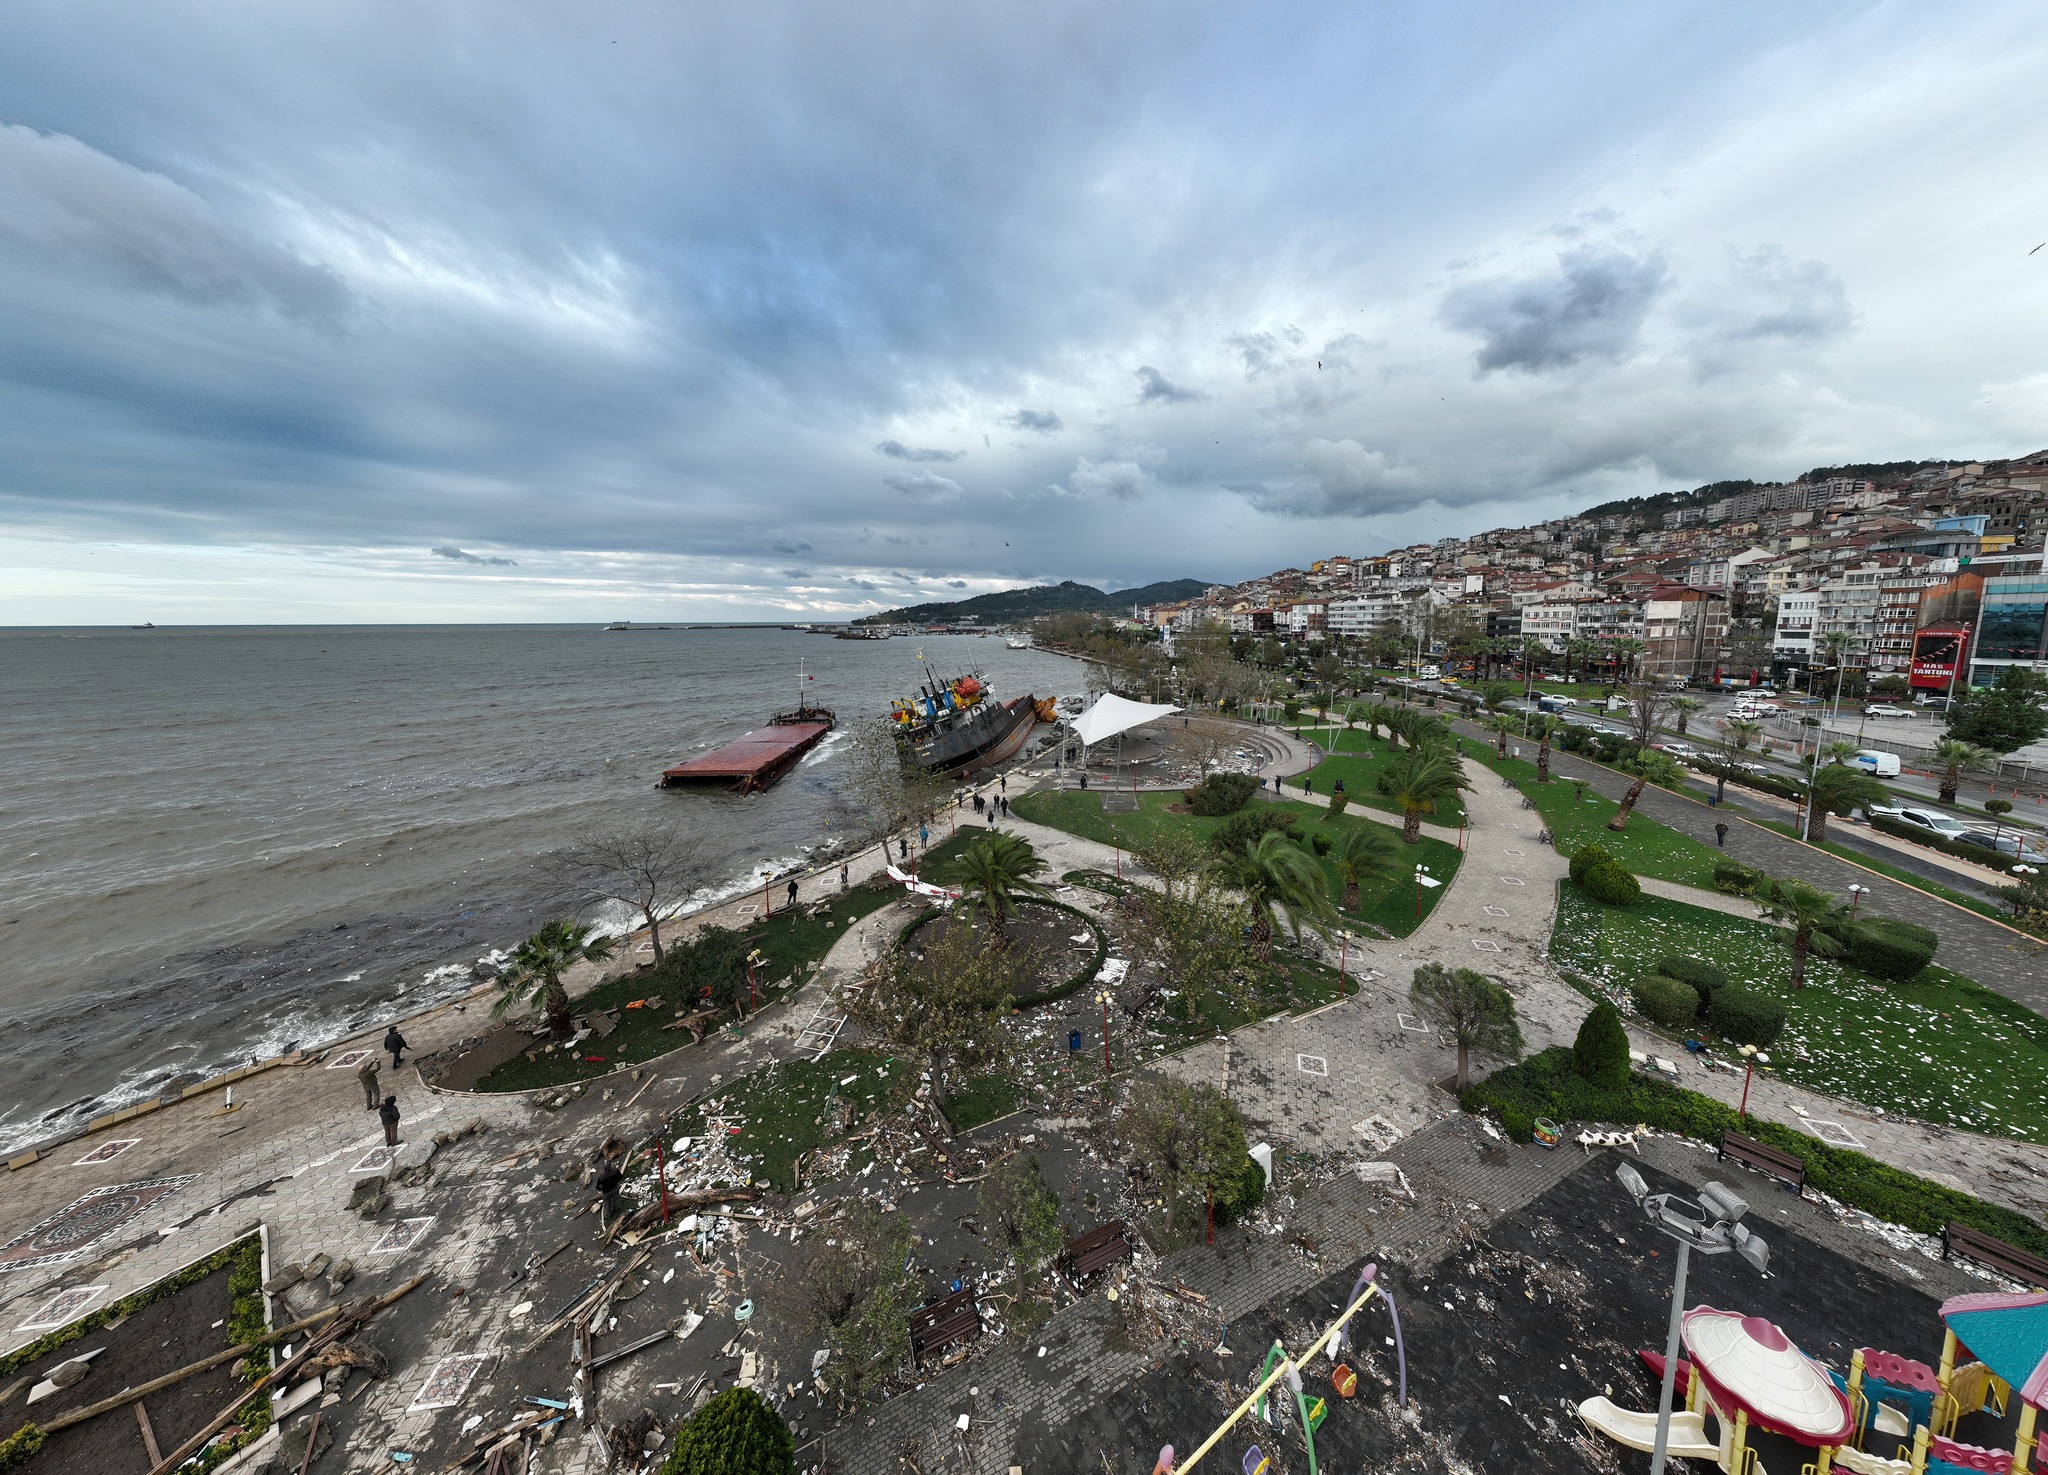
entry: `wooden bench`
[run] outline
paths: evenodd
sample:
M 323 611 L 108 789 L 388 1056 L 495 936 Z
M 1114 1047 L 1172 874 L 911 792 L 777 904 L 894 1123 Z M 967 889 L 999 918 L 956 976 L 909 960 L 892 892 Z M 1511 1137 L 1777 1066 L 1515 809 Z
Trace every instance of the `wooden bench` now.
M 1960 1222 L 1951 1221 L 1943 1233 L 1944 1259 L 1953 1254 L 1972 1261 L 2030 1288 L 2048 1290 L 2048 1261 L 2010 1245 Z
M 1805 1165 L 1798 1157 L 1732 1131 L 1724 1131 L 1718 1154 L 1721 1160 L 1732 1158 L 1748 1167 L 1779 1180 L 1790 1192 L 1803 1193 L 1806 1175 Z
M 1122 1220 L 1113 1220 L 1070 1241 L 1061 1252 L 1060 1263 L 1070 1278 L 1077 1282 L 1109 1265 L 1125 1261 L 1131 1257 L 1132 1251 Z
M 978 1335 L 980 1328 L 979 1316 L 972 1288 L 951 1294 L 913 1312 L 910 1317 L 911 1347 L 914 1360 L 921 1366 L 926 1354 Z

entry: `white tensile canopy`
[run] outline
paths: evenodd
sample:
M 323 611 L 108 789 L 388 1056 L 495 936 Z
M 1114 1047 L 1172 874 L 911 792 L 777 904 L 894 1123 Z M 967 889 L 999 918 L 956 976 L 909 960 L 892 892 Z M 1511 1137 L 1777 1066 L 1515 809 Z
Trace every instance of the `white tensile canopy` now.
M 1177 706 L 1135 702 L 1106 692 L 1072 725 L 1085 747 L 1181 711 Z

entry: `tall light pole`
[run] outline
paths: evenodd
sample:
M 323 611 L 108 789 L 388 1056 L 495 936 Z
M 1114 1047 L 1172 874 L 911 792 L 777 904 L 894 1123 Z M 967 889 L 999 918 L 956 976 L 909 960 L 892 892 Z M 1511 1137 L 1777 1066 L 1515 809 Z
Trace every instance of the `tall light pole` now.
M 1745 1044 L 1738 1047 L 1738 1052 L 1745 1057 L 1745 1082 L 1738 1116 L 1746 1125 L 1747 1119 L 1747 1103 L 1754 1069 L 1757 1064 L 1769 1065 L 1769 1056 L 1753 1044 Z
M 1103 1053 L 1105 1078 L 1111 1073 L 1110 1041 L 1109 1036 L 1109 1008 L 1110 994 L 1106 989 L 1099 993 L 1103 1014 Z
M 1717 1181 L 1702 1185 L 1697 1203 L 1670 1193 L 1651 1195 L 1641 1174 L 1624 1162 L 1617 1168 L 1617 1178 L 1656 1229 L 1678 1242 L 1679 1248 L 1670 1315 L 1656 1434 L 1652 1454 L 1651 1475 L 1665 1475 L 1676 1368 L 1680 1350 L 1685 1287 L 1692 1249 L 1711 1256 L 1734 1251 L 1761 1274 L 1768 1269 L 1768 1245 L 1739 1222 L 1748 1210 L 1745 1201 Z
M 1851 883 L 1847 888 L 1852 898 L 1852 918 L 1856 915 L 1860 904 L 1861 897 L 1871 893 L 1871 888 L 1857 883 Z

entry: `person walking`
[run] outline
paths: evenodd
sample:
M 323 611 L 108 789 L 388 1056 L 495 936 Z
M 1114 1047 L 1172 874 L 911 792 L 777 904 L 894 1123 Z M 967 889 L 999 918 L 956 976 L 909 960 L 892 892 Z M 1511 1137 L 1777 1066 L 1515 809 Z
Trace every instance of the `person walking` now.
M 603 1197 L 604 1215 L 608 1220 L 616 1217 L 624 1210 L 619 1196 L 624 1173 L 613 1155 L 605 1155 L 597 1166 L 592 1178 L 592 1184 Z
M 849 863 L 843 860 L 840 869 L 840 883 L 843 890 L 848 888 L 849 884 Z
M 1087 773 L 1084 769 L 1080 775 L 1079 787 L 1085 791 L 1088 786 L 1088 777 Z
M 1006 794 L 1007 786 L 1007 775 L 999 775 L 999 788 L 1002 793 Z
M 799 887 L 796 879 L 791 879 L 788 884 L 787 891 L 787 905 L 792 908 L 798 903 Z
M 901 861 L 907 863 L 909 859 L 907 836 L 905 837 L 899 837 L 899 856 Z
M 365 1059 L 356 1072 L 356 1077 L 365 1092 L 366 1110 L 377 1110 L 381 1102 L 382 1096 L 379 1079 L 379 1068 L 373 1054 Z
M 1714 827 L 1718 848 L 1725 848 L 1726 835 L 1729 831 L 1729 825 L 1724 821 L 1717 821 Z
M 387 1094 L 378 1110 L 384 1129 L 386 1145 L 394 1147 L 401 1144 L 398 1135 L 400 1113 L 395 1094 Z
M 390 1052 L 392 1060 L 392 1068 L 396 1071 L 402 1064 L 402 1053 L 409 1045 L 395 1023 L 389 1029 L 383 1041 L 383 1048 Z
M 1005 795 L 1000 800 L 1003 816 L 1007 820 L 1010 816 L 1011 808 Z

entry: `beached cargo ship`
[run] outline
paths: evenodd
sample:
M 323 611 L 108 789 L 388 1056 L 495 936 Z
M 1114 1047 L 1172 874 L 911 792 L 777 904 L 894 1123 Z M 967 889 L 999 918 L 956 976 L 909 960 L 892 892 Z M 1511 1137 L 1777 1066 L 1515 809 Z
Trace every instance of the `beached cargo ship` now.
M 900 699 L 892 705 L 891 716 L 898 742 L 906 759 L 931 772 L 958 778 L 1011 758 L 1021 750 L 1038 724 L 1058 720 L 1053 700 L 1039 701 L 1028 695 L 1005 702 L 996 700 L 980 677 L 968 675 L 946 683 L 927 681 L 914 698 Z

